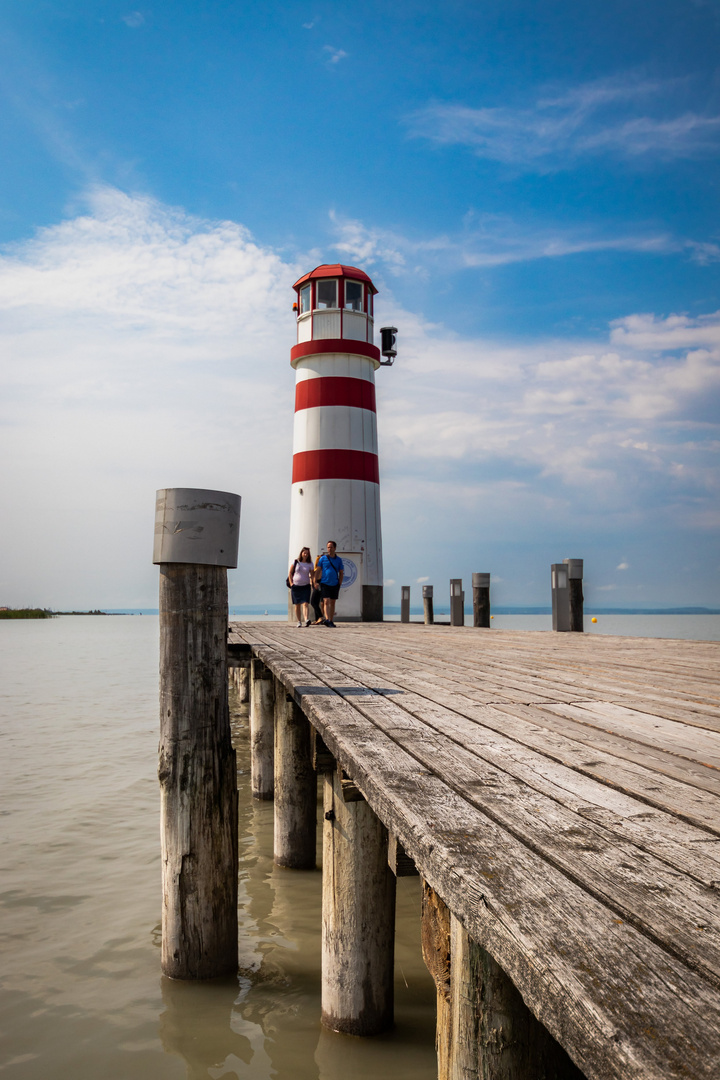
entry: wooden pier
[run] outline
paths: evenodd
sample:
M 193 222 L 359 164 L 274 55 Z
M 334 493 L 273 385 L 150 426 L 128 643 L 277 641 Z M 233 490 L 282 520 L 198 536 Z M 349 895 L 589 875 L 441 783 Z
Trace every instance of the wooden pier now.
M 440 1077 L 526 1080 L 584 1075 L 590 1080 L 717 1080 L 720 1075 L 720 643 L 389 624 L 347 625 L 334 629 L 234 623 L 229 632 L 229 663 L 248 669 L 252 739 L 262 748 L 257 775 L 268 773 L 268 724 L 275 727 L 276 834 L 285 864 L 307 865 L 312 767 L 326 774 L 324 811 L 323 1012 L 329 1027 L 366 1034 L 387 1024 L 394 902 L 377 853 L 398 873 L 418 871 L 424 881 L 423 949 L 438 989 L 438 1052 Z M 272 781 L 253 778 L 257 796 L 272 797 Z M 352 906 L 365 904 L 361 920 Z

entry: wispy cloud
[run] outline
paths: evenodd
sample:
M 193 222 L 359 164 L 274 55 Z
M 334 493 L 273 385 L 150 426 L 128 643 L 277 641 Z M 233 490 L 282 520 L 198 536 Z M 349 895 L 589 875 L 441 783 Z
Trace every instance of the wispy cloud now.
M 693 111 L 677 112 L 673 100 L 676 83 L 627 77 L 611 78 L 577 86 L 559 94 L 541 97 L 525 107 L 474 107 L 453 103 L 434 102 L 406 117 L 410 135 L 424 138 L 438 145 L 464 145 L 480 156 L 528 169 L 551 170 L 565 166 L 580 158 L 611 153 L 630 159 L 652 156 L 666 158 L 694 157 L 716 152 L 720 133 L 720 116 L 701 114 Z
M 348 54 L 345 50 L 336 48 L 330 45 L 325 45 L 323 50 L 329 54 L 329 63 L 336 64 L 348 56 Z
M 136 10 L 129 13 L 121 17 L 121 19 L 130 29 L 136 29 L 145 24 L 145 17 L 141 12 Z
M 335 236 L 334 248 L 349 257 L 373 264 L 382 263 L 393 273 L 427 273 L 430 269 L 448 271 L 470 268 L 489 268 L 516 263 L 559 258 L 586 253 L 607 251 L 632 252 L 658 255 L 677 254 L 705 263 L 720 259 L 720 247 L 711 242 L 700 242 L 674 237 L 669 233 L 648 228 L 603 235 L 589 226 L 555 226 L 517 221 L 505 216 L 467 213 L 462 228 L 453 233 L 427 237 L 411 237 L 402 233 L 373 226 L 331 212 L 330 216 Z

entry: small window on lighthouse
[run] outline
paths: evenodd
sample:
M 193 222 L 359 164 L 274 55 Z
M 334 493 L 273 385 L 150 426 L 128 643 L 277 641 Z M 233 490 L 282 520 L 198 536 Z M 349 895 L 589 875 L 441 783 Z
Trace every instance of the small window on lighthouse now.
M 316 305 L 317 309 L 338 308 L 337 293 L 337 280 L 319 280 L 316 285 Z
M 311 311 L 311 284 L 309 283 L 300 289 L 300 314 L 301 314 Z
M 363 310 L 362 296 L 363 288 L 361 282 L 345 281 L 345 308 L 359 312 Z
M 373 314 L 373 295 L 370 289 L 368 287 L 367 296 L 367 314 L 372 317 Z

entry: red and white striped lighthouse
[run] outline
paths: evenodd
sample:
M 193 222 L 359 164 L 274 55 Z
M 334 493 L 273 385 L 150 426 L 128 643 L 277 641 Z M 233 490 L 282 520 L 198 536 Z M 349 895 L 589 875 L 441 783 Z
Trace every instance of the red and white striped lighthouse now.
M 335 616 L 338 621 L 381 621 L 383 616 L 383 577 L 374 371 L 381 365 L 380 351 L 373 343 L 373 297 L 377 291 L 367 274 L 353 266 L 326 263 L 300 278 L 293 286 L 297 293 L 297 344 L 291 349 L 291 363 L 296 371 L 296 385 L 290 537 L 290 560 L 295 559 L 303 546 L 309 546 L 314 557 L 324 551 L 327 540 L 336 540 L 338 552 L 345 564 L 345 575 Z

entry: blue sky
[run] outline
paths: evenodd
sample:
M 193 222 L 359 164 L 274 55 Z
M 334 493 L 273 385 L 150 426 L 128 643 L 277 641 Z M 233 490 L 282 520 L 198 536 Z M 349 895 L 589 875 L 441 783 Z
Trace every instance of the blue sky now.
M 341 260 L 364 267 L 380 289 L 379 317 L 400 327 L 398 363 L 377 376 L 385 558 L 390 602 L 401 584 L 429 578 L 443 594 L 449 577 L 491 570 L 496 603 L 546 603 L 549 564 L 566 556 L 585 557 L 588 600 L 617 607 L 720 602 L 718 472 L 720 384 L 720 231 L 717 188 L 720 127 L 720 5 L 717 0 L 640 3 L 320 4 L 4 2 L 0 35 L 0 321 L 2 496 L 8 510 L 0 574 L 0 602 L 98 606 L 153 605 L 157 574 L 149 563 L 154 490 L 173 485 L 225 488 L 243 494 L 242 566 L 230 576 L 233 603 L 281 601 L 288 526 L 293 377 L 287 361 L 294 334 L 291 283 L 318 262 Z

